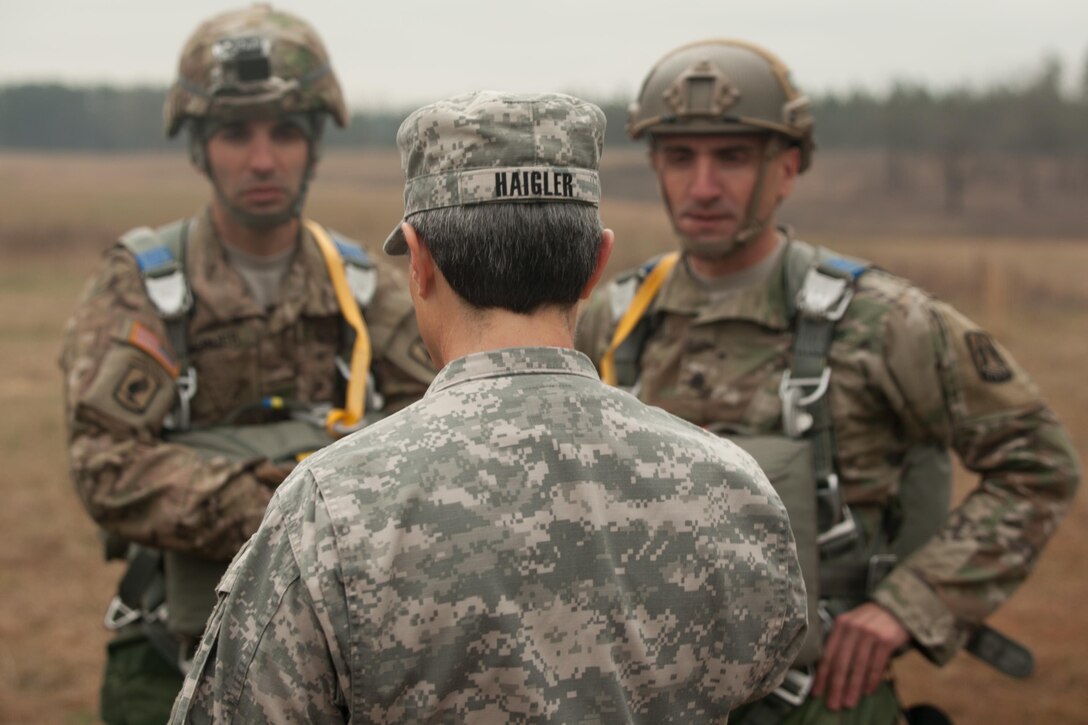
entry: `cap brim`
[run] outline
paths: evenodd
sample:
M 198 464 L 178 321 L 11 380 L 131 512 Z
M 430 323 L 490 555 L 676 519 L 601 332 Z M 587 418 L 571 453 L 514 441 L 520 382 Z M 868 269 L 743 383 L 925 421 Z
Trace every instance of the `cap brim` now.
M 402 229 L 403 220 L 398 222 L 395 228 L 387 237 L 383 245 L 383 250 L 386 255 L 395 256 L 401 256 L 408 253 L 408 247 Z

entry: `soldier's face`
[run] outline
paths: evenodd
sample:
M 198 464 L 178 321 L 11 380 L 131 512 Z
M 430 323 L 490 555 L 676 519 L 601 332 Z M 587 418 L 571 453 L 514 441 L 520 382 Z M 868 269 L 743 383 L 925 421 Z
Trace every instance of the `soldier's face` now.
M 694 135 L 662 136 L 655 140 L 651 159 L 674 226 L 680 234 L 697 243 L 709 245 L 722 244 L 733 238 L 744 222 L 750 200 L 755 190 L 766 141 L 764 135 Z M 793 176 L 783 172 L 783 158 L 796 151 L 790 150 L 781 154 L 769 164 L 757 214 L 760 219 L 770 218 L 778 202 L 790 192 Z
M 209 171 L 219 192 L 234 209 L 256 216 L 278 216 L 290 208 L 301 190 L 309 159 L 309 144 L 303 130 L 294 124 L 283 120 L 271 119 L 242 121 L 221 126 L 206 142 L 206 151 Z

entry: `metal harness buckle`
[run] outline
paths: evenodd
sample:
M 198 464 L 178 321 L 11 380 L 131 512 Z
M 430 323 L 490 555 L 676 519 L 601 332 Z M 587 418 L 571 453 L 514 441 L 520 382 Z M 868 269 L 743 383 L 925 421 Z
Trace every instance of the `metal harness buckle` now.
M 104 625 L 107 630 L 115 631 L 142 619 L 142 612 L 137 609 L 133 609 L 129 607 L 121 600 L 120 596 L 114 596 L 107 608 L 104 618 Z
M 826 600 L 821 599 L 817 605 L 817 612 L 821 628 L 821 639 L 825 641 L 833 629 L 834 625 L 834 617 L 828 609 Z
M 832 513 L 832 526 L 817 535 L 817 543 L 822 553 L 827 553 L 855 540 L 858 534 L 857 525 L 848 507 L 842 500 L 837 473 L 831 473 L 825 481 L 826 486 L 817 490 L 817 497 Z
M 829 367 L 825 367 L 819 378 L 793 378 L 789 370 L 784 372 L 779 387 L 779 395 L 783 408 L 783 427 L 789 437 L 800 437 L 810 429 L 814 422 L 813 416 L 803 409 L 820 399 L 828 390 L 831 371 Z M 814 387 L 812 392 L 805 394 L 804 389 Z
M 145 288 L 149 297 L 164 319 L 177 319 L 183 315 L 191 308 L 193 300 L 184 274 L 175 263 L 174 268 L 163 274 L 144 274 L 144 280 Z
M 372 372 L 368 372 L 367 378 L 365 411 L 380 412 L 384 407 L 385 402 L 384 397 L 379 391 L 374 377 Z M 351 372 L 349 363 L 339 356 L 335 356 L 335 364 L 337 369 L 341 376 L 345 381 L 349 381 L 351 377 Z M 327 415 L 328 411 L 331 410 L 331 406 L 325 406 L 323 413 Z
M 786 673 L 782 683 L 772 694 L 792 706 L 799 707 L 804 704 L 814 685 L 814 677 L 810 669 L 803 670 L 795 669 L 789 669 Z
M 365 268 L 350 263 L 345 265 L 345 275 L 356 302 L 365 309 L 373 299 L 377 288 L 377 273 L 375 269 L 369 267 Z
M 843 316 L 853 296 L 853 288 L 849 279 L 825 273 L 813 266 L 807 271 L 800 290 L 797 295 L 796 302 L 798 309 L 807 316 L 825 319 L 829 321 L 837 321 Z
M 875 554 L 869 557 L 867 579 L 867 588 L 868 592 L 872 592 L 881 581 L 895 568 L 898 563 L 898 556 L 894 554 Z
M 175 380 L 178 397 L 178 404 L 175 410 L 168 414 L 164 422 L 165 427 L 172 430 L 188 430 L 191 417 L 191 409 L 190 404 L 197 391 L 197 371 L 191 366 Z
M 104 619 L 106 629 L 114 631 L 141 620 L 150 623 L 166 620 L 168 610 L 165 602 L 161 604 L 152 611 L 146 612 L 140 609 L 133 609 L 123 602 L 120 595 L 115 595 L 109 604 Z
M 367 398 L 365 410 L 376 412 L 383 410 L 385 402 L 384 397 L 380 392 L 372 372 L 368 372 L 367 381 Z
M 851 543 L 857 538 L 858 532 L 857 525 L 846 506 L 842 507 L 843 519 L 825 531 L 817 535 L 817 544 L 820 549 L 821 553 L 829 553 L 838 549 L 842 546 Z
M 332 408 L 331 403 L 323 403 L 313 405 L 309 407 L 291 410 L 290 416 L 292 420 L 295 420 L 308 423 L 320 429 L 324 429 L 328 415 Z

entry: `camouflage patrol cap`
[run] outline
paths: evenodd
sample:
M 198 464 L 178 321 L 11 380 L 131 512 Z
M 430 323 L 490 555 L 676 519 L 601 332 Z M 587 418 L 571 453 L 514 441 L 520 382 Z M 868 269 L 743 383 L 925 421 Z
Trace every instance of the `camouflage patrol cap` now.
M 273 9 L 269 4 L 256 4 L 247 8 L 218 15 L 202 23 L 185 44 L 180 57 L 177 79 L 171 88 L 164 107 L 166 136 L 174 137 L 186 119 L 211 117 L 232 120 L 267 113 L 328 112 L 342 128 L 347 124 L 348 115 L 339 83 L 331 68 L 327 52 L 318 34 L 307 22 L 291 14 Z
M 606 122 L 604 114 L 595 104 L 561 93 L 529 94 L 482 91 L 452 97 L 423 107 L 410 114 L 398 129 L 397 142 L 406 179 L 404 194 L 404 219 L 423 211 L 447 207 L 502 202 L 572 202 L 598 206 L 600 198 L 599 167 Z M 406 254 L 407 246 L 399 223 L 383 244 L 384 251 L 391 255 Z
M 814 123 L 809 101 L 793 83 L 787 66 L 768 50 L 744 41 L 729 39 L 709 39 L 681 46 L 662 57 L 649 72 L 636 99 L 630 106 L 627 133 L 634 141 L 645 135 L 691 134 L 778 133 L 800 148 L 801 155 L 800 172 L 809 168 L 814 147 L 813 134 Z

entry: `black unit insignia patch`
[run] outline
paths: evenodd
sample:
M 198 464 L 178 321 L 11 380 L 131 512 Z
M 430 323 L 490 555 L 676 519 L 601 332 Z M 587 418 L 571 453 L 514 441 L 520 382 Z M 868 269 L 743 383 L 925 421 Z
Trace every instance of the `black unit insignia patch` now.
M 1014 374 L 998 350 L 992 338 L 987 333 L 979 331 L 965 332 L 965 342 L 971 355 L 975 367 L 981 379 L 987 382 L 998 383 L 1010 380 Z
M 148 371 L 136 366 L 131 366 L 125 373 L 114 391 L 114 398 L 124 409 L 139 414 L 147 410 L 159 389 L 160 384 Z

